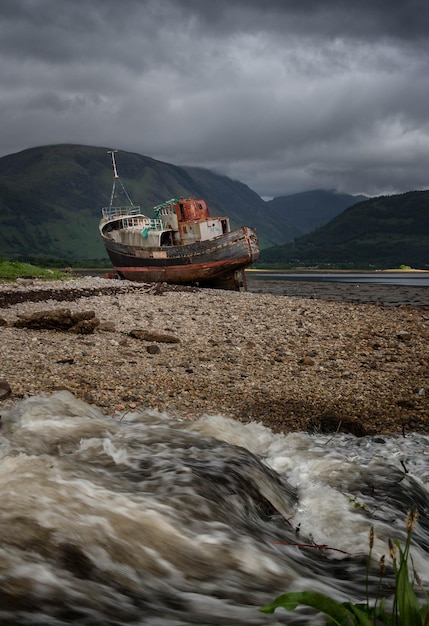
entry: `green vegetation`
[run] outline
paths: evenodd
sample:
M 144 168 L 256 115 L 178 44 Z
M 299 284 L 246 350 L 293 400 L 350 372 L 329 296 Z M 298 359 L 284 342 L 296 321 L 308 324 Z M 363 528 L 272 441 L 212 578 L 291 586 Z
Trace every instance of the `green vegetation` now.
M 294 237 L 295 239 L 320 227 L 342 213 L 349 207 L 368 198 L 362 195 L 354 196 L 326 190 L 313 190 L 274 198 L 267 202 L 267 208 L 270 214 L 276 217 L 280 225 L 286 221 L 294 230 Z
M 112 271 L 112 266 L 109 260 L 105 258 L 91 259 L 81 259 L 68 260 L 65 264 L 65 259 L 61 258 L 48 256 L 40 257 L 25 255 L 23 255 L 18 258 L 13 260 L 23 263 L 26 263 L 32 265 L 36 265 L 47 269 L 51 268 L 61 269 L 67 266 L 67 268 L 80 269 L 86 269 L 90 270 L 93 269 L 109 271 Z
M 42 268 L 28 263 L 24 263 L 2 259 L 0 259 L 0 281 L 13 281 L 19 278 L 38 278 L 48 280 L 61 280 L 70 279 L 70 274 L 63 271 L 51 269 Z
M 44 265 L 46 258 L 62 259 L 62 265 L 93 259 L 104 259 L 105 265 L 109 263 L 98 229 L 102 207 L 109 204 L 113 178 L 111 162 L 106 148 L 72 145 L 58 145 L 34 148 L 0 158 L 0 256 L 20 260 L 29 256 Z M 186 196 L 200 197 L 205 199 L 214 215 L 219 214 L 230 216 L 232 225 L 254 225 L 261 231 L 261 240 L 266 240 L 266 245 L 280 244 L 288 240 L 283 234 L 283 229 L 270 223 L 264 212 L 266 204 L 258 195 L 243 184 L 199 168 L 182 168 L 141 155 L 127 152 L 119 152 L 117 156 L 118 170 L 132 201 L 151 217 L 155 205 L 173 197 Z M 274 235 L 267 239 L 263 233 L 264 226 Z
M 205 198 L 212 214 L 229 216 L 233 228 L 243 225 L 256 227 L 262 251 L 260 259 L 254 266 L 265 269 L 311 268 L 344 269 L 383 269 L 397 267 L 402 263 L 418 269 L 429 269 L 429 192 L 414 192 L 393 196 L 384 196 L 356 203 L 360 197 L 320 190 L 280 197 L 266 202 L 245 184 L 202 168 L 176 166 L 134 153 L 119 152 L 117 159 L 120 175 L 133 200 L 148 216 L 152 216 L 154 206 L 172 197 L 187 196 Z M 85 265 L 92 259 L 98 259 L 106 266 L 110 266 L 98 229 L 102 206 L 109 204 L 112 181 L 112 170 L 107 148 L 64 144 L 34 148 L 0 158 L 0 256 L 21 261 L 31 258 L 39 265 L 45 265 L 51 259 L 57 259 L 61 265 Z
M 420 604 L 414 588 L 414 581 L 419 582 L 418 577 L 413 568 L 413 575 L 411 579 L 409 566 L 412 562 L 410 551 L 412 533 L 419 515 L 415 510 L 408 513 L 406 521 L 407 535 L 404 549 L 399 542 L 389 540 L 389 552 L 392 562 L 395 584 L 392 606 L 388 609 L 386 597 L 377 597 L 370 604 L 368 588 L 369 567 L 371 560 L 374 538 L 374 531 L 371 527 L 369 543 L 370 549 L 367 568 L 367 597 L 365 603 L 355 604 L 348 602 L 340 603 L 323 594 L 310 591 L 285 593 L 276 598 L 273 602 L 260 608 L 261 612 L 272 613 L 278 608 L 283 608 L 288 611 L 293 611 L 299 604 L 311 607 L 324 614 L 329 618 L 326 626 L 427 626 L 429 622 L 429 603 Z M 385 556 L 380 559 L 379 578 L 379 591 L 385 572 Z
M 292 243 L 263 250 L 259 263 L 260 267 L 268 267 L 273 264 L 315 267 L 330 265 L 334 267 L 348 266 L 363 269 L 382 269 L 398 267 L 402 264 L 419 269 L 429 269 L 429 191 L 422 191 L 375 198 L 353 205 L 329 222 L 318 229 L 297 239 Z

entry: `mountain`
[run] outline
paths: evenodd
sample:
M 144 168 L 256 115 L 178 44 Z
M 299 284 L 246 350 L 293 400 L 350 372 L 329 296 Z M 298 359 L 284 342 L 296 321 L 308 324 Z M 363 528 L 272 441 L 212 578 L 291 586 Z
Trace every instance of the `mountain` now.
M 226 215 L 230 218 L 232 227 L 246 225 L 256 227 L 261 247 L 272 246 L 274 241 L 281 244 L 291 241 L 297 236 L 297 231 L 289 222 L 287 218 L 278 216 L 267 210 L 267 203 L 255 192 L 242 182 L 235 180 L 206 169 L 186 166 L 181 168 L 189 174 L 200 191 L 199 195 L 208 201 L 208 205 L 212 210 L 213 215 L 216 211 Z
M 150 216 L 155 205 L 174 197 L 187 196 L 205 198 L 212 214 L 230 216 L 232 228 L 243 225 L 256 227 L 262 248 L 260 264 L 282 265 L 351 264 L 361 267 L 411 265 L 422 268 L 428 264 L 428 238 L 429 192 L 412 192 L 395 196 L 375 198 L 354 204 L 360 198 L 330 191 L 317 190 L 273 199 L 267 202 L 245 184 L 205 169 L 196 167 L 180 167 L 138 154 L 120 151 L 117 156 L 118 169 L 122 180 L 134 203 Z M 108 148 L 73 145 L 54 145 L 34 148 L 0 158 L 0 257 L 43 262 L 56 259 L 68 264 L 88 260 L 109 263 L 98 230 L 101 208 L 109 204 L 113 175 Z
M 329 265 L 348 267 L 353 266 L 357 267 L 396 268 L 403 265 L 424 269 L 429 269 L 429 191 L 414 191 L 402 194 L 378 197 L 353 205 L 328 223 L 316 230 L 297 239 L 293 243 L 267 249 L 262 252 L 260 261 L 262 265 L 292 266 L 301 265 L 306 266 Z
M 98 230 L 101 208 L 109 203 L 113 177 L 111 162 L 106 148 L 71 145 L 56 145 L 30 149 L 0 158 L 0 257 L 41 259 L 56 258 L 69 261 L 107 258 Z M 266 202 L 245 184 L 201 168 L 191 167 L 180 167 L 137 154 L 120 151 L 117 156 L 118 169 L 125 187 L 136 205 L 140 205 L 146 214 L 153 217 L 152 208 L 165 200 L 182 195 L 205 198 L 212 214 L 229 216 L 233 227 L 244 225 L 257 227 L 261 246 L 282 244 L 293 239 L 295 231 L 283 221 L 280 225 L 277 219 L 266 214 Z
M 313 190 L 285 196 L 277 197 L 267 202 L 267 214 L 271 216 L 275 216 L 278 220 L 285 221 L 295 230 L 295 237 L 306 234 L 328 222 L 352 205 L 367 199 L 364 195 L 355 196 L 327 190 Z

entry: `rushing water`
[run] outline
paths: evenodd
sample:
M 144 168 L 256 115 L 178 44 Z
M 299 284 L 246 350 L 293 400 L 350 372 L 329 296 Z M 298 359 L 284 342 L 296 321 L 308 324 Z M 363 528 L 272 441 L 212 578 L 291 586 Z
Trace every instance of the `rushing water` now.
M 365 596 L 365 566 L 370 526 L 375 526 L 374 570 L 369 577 L 370 585 L 376 582 L 378 558 L 387 551 L 387 538 L 405 539 L 405 514 L 414 505 L 421 511 L 412 546 L 414 565 L 427 588 L 429 581 L 429 524 L 428 520 L 429 438 L 415 433 L 405 437 L 357 438 L 348 435 L 318 436 L 301 433 L 279 435 L 256 423 L 244 425 L 215 414 L 190 423 L 152 412 L 107 416 L 62 390 L 48 398 L 41 396 L 25 399 L 3 414 L 0 447 L 1 468 L 0 619 L 1 625 L 58 625 L 73 623 L 87 625 L 147 624 L 151 626 L 301 624 L 320 624 L 325 622 L 307 610 L 290 613 L 278 609 L 273 615 L 262 614 L 257 608 L 285 591 L 311 589 L 329 593 L 338 599 L 363 600 Z

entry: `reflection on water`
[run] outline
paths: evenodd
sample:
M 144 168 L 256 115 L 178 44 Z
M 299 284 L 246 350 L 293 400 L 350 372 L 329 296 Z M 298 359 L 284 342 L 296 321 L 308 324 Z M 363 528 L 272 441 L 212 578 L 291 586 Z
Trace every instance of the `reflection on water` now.
M 258 612 L 258 607 L 284 591 L 310 589 L 329 593 L 339 599 L 363 600 L 365 596 L 365 557 L 370 526 L 375 525 L 374 571 L 370 577 L 370 586 L 377 584 L 379 557 L 386 552 L 388 537 L 404 540 L 406 510 L 415 505 L 422 515 L 414 537 L 413 562 L 426 587 L 429 583 L 428 460 L 429 438 L 422 435 L 358 439 L 349 435 L 317 436 L 300 433 L 277 435 L 256 422 L 245 425 L 215 414 L 189 423 L 153 411 L 109 417 L 62 390 L 48 398 L 41 396 L 26 399 L 4 413 L 0 451 L 1 540 L 0 549 L 0 620 L 2 624 L 80 624 L 95 625 L 146 624 L 150 626 L 304 624 L 322 624 L 305 609 L 289 615 L 280 610 L 270 617 Z

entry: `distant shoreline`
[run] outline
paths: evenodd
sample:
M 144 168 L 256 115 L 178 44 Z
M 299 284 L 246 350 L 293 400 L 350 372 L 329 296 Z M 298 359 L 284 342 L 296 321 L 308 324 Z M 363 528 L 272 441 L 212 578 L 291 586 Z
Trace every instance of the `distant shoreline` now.
M 288 270 L 275 271 L 271 270 L 259 270 L 253 269 L 246 270 L 247 280 L 247 288 L 249 292 L 270 294 L 274 295 L 359 303 L 379 303 L 388 306 L 414 306 L 420 308 L 429 308 L 429 286 L 422 286 L 397 284 L 365 283 L 358 280 L 350 282 L 312 280 L 304 280 L 311 275 L 321 276 L 324 274 L 329 276 L 350 274 L 358 276 L 365 275 L 371 276 L 392 275 L 393 271 L 375 272 L 348 272 L 344 271 L 318 272 L 296 272 Z M 415 272 L 403 271 L 397 271 L 400 276 L 426 276 L 429 272 L 424 270 Z M 81 276 L 92 277 L 101 277 L 107 272 L 99 271 L 82 270 Z M 285 277 L 294 275 L 299 276 L 296 280 L 290 280 Z M 106 279 L 106 285 L 110 282 Z M 280 276 L 277 280 L 275 275 Z
M 373 270 L 345 269 L 324 269 L 316 268 L 312 269 L 308 268 L 286 269 L 264 269 L 250 268 L 245 270 L 248 273 L 272 273 L 295 274 L 311 274 L 315 273 L 328 274 L 368 274 L 391 273 L 409 274 L 420 273 L 429 273 L 429 270 L 419 269 L 395 269 Z

